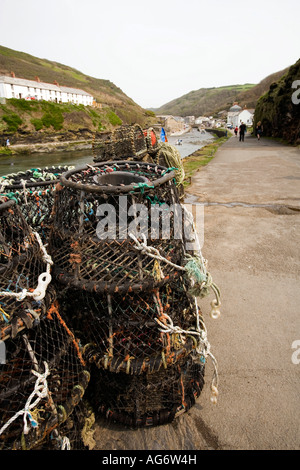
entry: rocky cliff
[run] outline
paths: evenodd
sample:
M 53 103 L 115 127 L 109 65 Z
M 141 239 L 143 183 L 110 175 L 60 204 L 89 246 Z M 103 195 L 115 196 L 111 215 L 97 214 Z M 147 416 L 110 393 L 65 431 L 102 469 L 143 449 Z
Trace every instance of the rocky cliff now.
M 286 74 L 281 78 L 270 86 L 269 91 L 260 98 L 256 106 L 254 120 L 254 129 L 260 120 L 263 126 L 263 135 L 273 137 L 280 138 L 289 143 L 299 145 L 300 143 L 300 58 L 295 64 L 291 66 Z

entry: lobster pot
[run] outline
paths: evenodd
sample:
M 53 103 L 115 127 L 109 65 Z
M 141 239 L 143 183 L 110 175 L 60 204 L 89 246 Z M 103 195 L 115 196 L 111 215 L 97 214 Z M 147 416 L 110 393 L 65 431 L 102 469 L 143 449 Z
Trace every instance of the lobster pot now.
M 99 144 L 94 144 L 94 153 L 96 153 L 93 160 L 96 162 L 100 162 L 118 160 L 132 160 L 139 161 L 146 157 L 148 152 L 147 140 L 142 129 L 138 124 L 127 126 L 129 125 L 124 125 L 119 127 L 112 132 L 105 141 Z
M 0 449 L 4 450 L 17 449 L 32 449 L 41 444 L 54 429 L 66 421 L 82 398 L 88 384 L 90 377 L 83 360 L 77 340 L 61 316 L 55 301 L 45 315 L 40 318 L 31 328 L 26 328 L 19 332 L 15 338 L 8 337 L 4 342 L 6 349 L 6 358 L 0 369 Z
M 187 330 L 196 331 L 197 325 L 203 324 L 199 311 L 196 307 L 194 298 L 188 295 L 183 279 L 182 284 L 173 288 L 169 285 L 141 293 L 111 294 L 96 294 L 69 290 L 64 295 L 64 313 L 73 329 L 81 340 L 81 343 L 86 345 L 84 349 L 84 358 L 90 363 L 95 363 L 98 368 L 117 373 L 122 372 L 139 375 L 145 372 L 153 373 L 163 368 L 167 368 L 192 352 L 198 347 L 197 336 L 193 337 Z M 172 330 L 171 326 L 176 326 L 176 331 Z
M 0 194 L 8 200 L 13 200 L 18 204 L 25 219 L 34 231 L 38 232 L 44 241 L 47 241 L 51 222 L 51 215 L 54 199 L 55 186 L 59 181 L 60 175 L 73 167 L 67 166 L 62 166 L 31 169 L 24 172 L 13 173 L 0 178 Z
M 89 403 L 85 401 L 85 395 L 65 421 L 55 428 L 52 432 L 48 434 L 44 441 L 39 445 L 34 448 L 34 450 L 77 450 L 84 451 L 93 450 L 95 443 L 94 439 L 95 425 L 95 415 Z
M 131 162 L 114 162 L 109 166 L 105 164 L 98 164 L 93 167 L 87 166 L 67 172 L 61 178 L 61 189 L 57 190 L 53 212 L 53 228 L 50 235 L 49 249 L 54 262 L 54 274 L 59 282 L 67 286 L 92 292 L 109 293 L 133 291 L 137 292 L 167 283 L 179 276 L 178 265 L 182 264 L 184 256 L 183 229 L 183 212 L 178 197 L 173 170 L 151 164 Z M 159 259 L 152 257 L 148 247 L 155 254 L 159 253 Z M 144 249 L 139 242 L 146 242 L 148 249 Z
M 49 259 L 45 257 L 46 252 L 42 251 L 38 238 L 31 230 L 19 208 L 13 200 L 0 204 L 0 324 L 2 341 L 7 335 L 14 336 L 24 324 L 28 326 L 37 318 L 46 311 L 52 299 L 52 295 L 49 291 L 49 284 L 51 280 Z
M 109 421 L 136 428 L 166 424 L 171 422 L 181 414 L 187 411 L 194 405 L 202 390 L 204 383 L 204 371 L 205 365 L 191 355 L 172 366 L 167 371 L 162 369 L 152 374 L 145 373 L 139 376 L 131 375 L 122 372 L 118 374 L 103 370 L 99 371 L 99 375 L 93 374 L 93 382 L 91 402 L 95 410 L 102 415 Z
M 157 136 L 155 131 L 154 128 L 149 128 L 143 131 L 146 139 L 147 148 L 148 150 L 148 154 L 153 158 L 154 154 L 155 156 L 159 148 L 159 144 Z

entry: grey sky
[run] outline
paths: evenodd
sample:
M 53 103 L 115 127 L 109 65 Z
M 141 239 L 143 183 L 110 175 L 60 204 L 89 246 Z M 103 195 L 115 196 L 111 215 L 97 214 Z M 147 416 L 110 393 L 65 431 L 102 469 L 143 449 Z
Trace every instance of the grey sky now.
M 201 88 L 244 83 L 257 83 L 268 75 L 295 63 L 300 56 L 300 0 L 253 0 L 249 1 L 193 0 L 154 0 L 146 2 L 142 0 L 25 0 L 0 0 L 0 45 L 68 65 L 94 77 L 110 80 L 142 107 L 158 107 L 193 90 Z

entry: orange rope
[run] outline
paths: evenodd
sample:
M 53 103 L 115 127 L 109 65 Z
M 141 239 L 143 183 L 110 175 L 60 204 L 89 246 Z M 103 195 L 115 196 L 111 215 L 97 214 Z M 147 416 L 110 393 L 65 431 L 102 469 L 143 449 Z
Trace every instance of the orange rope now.
M 47 313 L 47 318 L 52 320 L 52 314 L 55 313 L 58 319 L 67 332 L 71 337 L 79 358 L 82 365 L 85 366 L 86 364 L 82 357 L 79 347 L 78 343 L 76 340 L 74 335 L 68 327 L 60 315 L 58 311 L 58 303 L 59 302 L 55 301 L 50 308 Z
M 160 312 L 161 316 L 160 315 L 159 320 L 166 324 L 166 317 L 164 313 L 163 307 L 159 296 L 159 292 L 158 289 L 154 289 L 154 294 L 156 298 L 159 305 Z M 169 357 L 171 347 L 170 334 L 161 332 L 161 337 L 163 340 L 165 334 L 167 338 L 166 354 L 168 358 L 168 355 Z
M 183 381 L 182 377 L 182 373 L 181 375 L 180 382 L 181 383 L 182 395 L 182 404 L 186 407 L 187 407 L 187 403 L 185 401 L 185 394 Z M 179 365 L 178 364 L 178 369 L 181 374 L 181 369 Z

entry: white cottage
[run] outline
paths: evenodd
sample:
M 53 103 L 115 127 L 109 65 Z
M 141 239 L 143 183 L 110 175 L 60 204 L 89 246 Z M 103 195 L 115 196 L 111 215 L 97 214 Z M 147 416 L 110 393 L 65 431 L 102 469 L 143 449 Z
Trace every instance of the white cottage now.
M 243 109 L 239 114 L 239 125 L 242 121 L 247 126 L 252 126 L 253 122 L 254 110 L 247 109 Z
M 0 96 L 8 99 L 12 98 L 32 100 L 42 100 L 65 103 L 70 102 L 74 104 L 80 104 L 92 106 L 93 104 L 93 96 L 83 90 L 61 86 L 56 81 L 52 84 L 40 81 L 37 76 L 35 80 L 29 80 L 21 78 L 16 78 L 13 73 L 12 76 L 6 76 L 4 75 L 0 76 Z
M 227 115 L 227 124 L 231 124 L 234 127 L 239 127 L 242 122 L 247 126 L 251 126 L 253 122 L 253 120 L 254 110 L 246 109 L 247 108 L 242 109 L 236 102 L 230 109 Z

